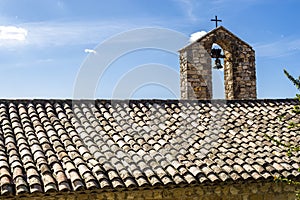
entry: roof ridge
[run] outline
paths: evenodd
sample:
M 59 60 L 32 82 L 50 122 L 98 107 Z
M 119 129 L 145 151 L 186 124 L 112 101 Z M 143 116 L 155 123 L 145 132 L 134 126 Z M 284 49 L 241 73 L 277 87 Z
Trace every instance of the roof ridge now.
M 297 99 L 293 98 L 286 98 L 266 99 L 241 99 L 243 100 L 235 99 L 231 100 L 223 99 L 200 100 L 194 99 L 58 99 L 48 99 L 44 98 L 46 99 L 0 99 L 0 102 L 10 102 L 8 103 L 15 102 L 89 102 L 94 101 L 99 102 L 103 101 L 104 102 L 111 102 L 115 101 L 116 102 L 165 102 L 171 102 L 169 103 L 176 102 L 200 102 L 204 103 L 208 102 L 212 103 L 213 102 L 260 102 L 271 102 L 294 101 Z

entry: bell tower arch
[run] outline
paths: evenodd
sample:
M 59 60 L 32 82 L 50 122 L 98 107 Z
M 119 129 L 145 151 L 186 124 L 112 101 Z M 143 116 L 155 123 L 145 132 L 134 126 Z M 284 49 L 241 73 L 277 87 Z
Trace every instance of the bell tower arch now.
M 212 99 L 212 76 L 211 53 L 213 43 L 217 44 L 224 50 L 224 76 L 225 98 L 229 100 L 234 99 L 256 99 L 257 96 L 256 91 L 256 80 L 255 57 L 255 53 L 252 47 L 248 44 L 240 39 L 222 26 L 220 26 L 203 36 L 201 38 L 185 47 L 179 51 L 180 55 L 180 81 L 181 99 Z

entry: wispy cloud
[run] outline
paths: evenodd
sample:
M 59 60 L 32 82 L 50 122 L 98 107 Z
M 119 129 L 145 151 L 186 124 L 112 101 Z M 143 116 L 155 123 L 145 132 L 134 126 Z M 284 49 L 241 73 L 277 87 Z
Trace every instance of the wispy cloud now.
M 65 5 L 64 6 L 64 2 L 60 1 L 56 1 L 58 2 L 56 3 L 58 8 L 63 9 Z
M 200 31 L 193 33 L 190 35 L 189 42 L 192 42 L 190 43 L 194 42 L 203 36 L 208 32 L 205 31 Z
M 84 45 L 88 44 L 96 45 L 112 36 L 131 30 L 136 29 L 151 27 L 151 26 L 144 27 L 145 22 L 143 23 L 132 23 L 116 21 L 82 21 L 76 22 L 72 21 L 70 22 L 42 22 L 22 24 L 22 25 L 28 32 L 26 39 L 26 45 L 41 46 L 54 46 L 77 45 Z M 143 40 L 143 38 L 138 37 L 134 40 Z M 153 23 L 150 19 L 148 23 Z
M 238 10 L 239 14 L 244 9 L 249 7 L 250 6 L 256 5 L 261 3 L 265 1 L 257 0 L 209 0 L 211 1 L 203 0 L 175 0 L 173 1 L 177 2 L 181 9 L 187 17 L 192 23 L 204 23 L 204 19 L 207 21 L 208 17 L 212 17 L 217 14 L 223 15 L 228 12 L 232 15 L 233 9 L 235 14 Z
M 196 15 L 194 13 L 195 1 L 193 0 L 179 0 L 177 1 L 183 5 L 182 7 L 183 9 L 186 13 L 188 17 L 191 21 L 197 21 L 198 19 Z
M 73 45 L 88 44 L 97 43 L 102 40 L 121 31 L 127 30 L 135 26 L 124 23 L 110 22 L 112 21 L 102 22 L 89 22 L 84 21 L 80 22 L 41 22 L 21 24 L 28 32 L 26 35 L 26 45 L 43 46 L 54 46 Z
M 245 9 L 247 9 L 252 6 L 264 3 L 269 0 L 267 0 L 261 1 L 263 0 L 211 0 L 210 3 L 209 9 L 210 13 L 216 14 L 221 13 L 222 15 L 228 12 L 229 15 L 231 11 L 233 13 L 243 13 Z
M 95 50 L 91 49 L 84 49 L 85 54 L 86 53 L 90 53 L 95 54 L 97 53 Z
M 256 51 L 257 56 L 264 57 L 274 58 L 286 56 L 291 55 L 295 53 L 300 51 L 300 39 L 298 38 L 285 38 L 278 41 L 273 42 L 269 43 L 259 44 L 254 45 L 254 47 Z

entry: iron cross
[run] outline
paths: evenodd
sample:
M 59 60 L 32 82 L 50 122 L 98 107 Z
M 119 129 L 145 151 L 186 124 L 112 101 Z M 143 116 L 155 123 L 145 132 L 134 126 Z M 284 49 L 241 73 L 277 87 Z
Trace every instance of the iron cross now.
M 218 22 L 222 22 L 222 20 L 220 20 L 216 17 L 218 16 L 215 16 L 215 19 L 211 19 L 211 21 L 215 21 L 216 25 L 216 29 L 218 26 Z

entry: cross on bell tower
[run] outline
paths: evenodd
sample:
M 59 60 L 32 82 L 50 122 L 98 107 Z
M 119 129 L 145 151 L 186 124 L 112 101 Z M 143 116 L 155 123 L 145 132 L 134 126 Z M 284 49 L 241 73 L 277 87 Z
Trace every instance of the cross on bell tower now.
M 217 16 L 215 16 L 215 19 L 211 19 L 211 21 L 215 21 L 216 25 L 216 29 L 218 26 L 218 22 L 222 22 L 222 20 L 219 20 Z

